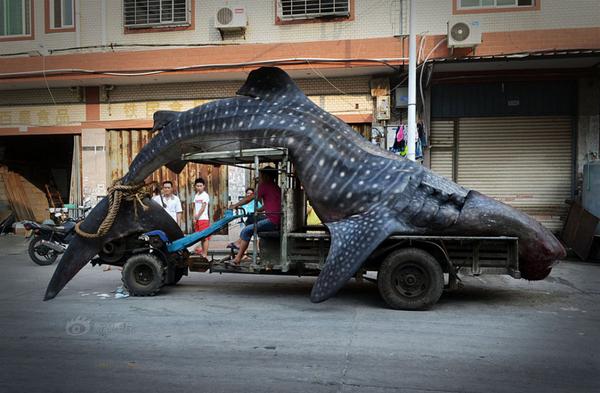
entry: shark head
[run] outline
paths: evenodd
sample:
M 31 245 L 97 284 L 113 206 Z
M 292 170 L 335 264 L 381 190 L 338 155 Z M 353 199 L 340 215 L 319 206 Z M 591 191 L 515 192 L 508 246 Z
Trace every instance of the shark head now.
M 542 280 L 550 273 L 552 265 L 558 260 L 565 257 L 566 253 L 565 249 L 553 234 L 536 220 L 524 213 L 503 203 L 475 191 L 470 191 L 455 227 L 463 233 L 496 236 L 514 236 L 519 238 L 519 267 L 522 277 L 529 280 Z
M 115 220 L 108 232 L 104 236 L 93 238 L 86 238 L 77 234 L 70 242 L 57 267 L 47 288 L 44 300 L 53 299 L 65 286 L 93 257 L 99 253 L 104 245 L 113 240 L 120 239 L 138 233 L 142 233 L 159 228 L 163 230 L 171 240 L 182 237 L 183 233 L 177 224 L 163 208 L 147 197 L 143 202 L 148 208 L 144 209 L 137 201 L 123 201 Z M 82 230 L 89 233 L 95 233 L 106 216 L 109 204 L 108 198 L 104 198 L 101 202 L 92 209 L 81 225 Z

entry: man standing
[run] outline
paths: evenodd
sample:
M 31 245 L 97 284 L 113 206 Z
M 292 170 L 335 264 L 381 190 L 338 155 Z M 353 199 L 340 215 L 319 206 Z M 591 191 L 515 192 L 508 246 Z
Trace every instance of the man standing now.
M 258 221 L 257 223 L 246 226 L 240 234 L 239 247 L 238 253 L 232 262 L 235 264 L 239 264 L 247 249 L 254 232 L 255 224 L 258 232 L 265 231 L 274 231 L 279 229 L 281 218 L 281 188 L 276 184 L 277 174 L 277 170 L 272 167 L 267 167 L 259 170 L 259 181 L 257 189 L 257 198 L 262 201 L 262 207 L 257 209 L 256 212 L 264 211 L 266 218 Z M 252 200 L 253 196 L 247 196 L 247 197 L 230 206 L 231 210 L 244 205 Z
M 205 190 L 207 186 L 203 178 L 197 178 L 194 183 L 194 187 L 196 192 L 194 199 L 194 227 L 196 232 L 198 232 L 206 229 L 210 227 L 209 212 L 209 205 L 210 199 L 208 194 Z M 206 237 L 201 242 L 201 253 L 204 257 L 208 257 L 208 243 L 211 237 Z M 196 254 L 200 250 L 196 247 Z
M 175 221 L 181 226 L 182 222 L 182 211 L 183 213 L 181 202 L 177 195 L 173 195 L 173 182 L 167 180 L 162 183 L 162 195 L 155 195 L 152 199 L 164 208 Z

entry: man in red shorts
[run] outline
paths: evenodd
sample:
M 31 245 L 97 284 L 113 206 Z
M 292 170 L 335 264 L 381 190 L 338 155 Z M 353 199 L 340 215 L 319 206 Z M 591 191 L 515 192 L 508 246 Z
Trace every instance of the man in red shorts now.
M 210 225 L 209 214 L 209 207 L 210 199 L 208 194 L 205 190 L 207 186 L 203 178 L 197 178 L 194 183 L 194 187 L 196 192 L 194 199 L 194 223 L 195 231 L 198 232 L 208 228 Z M 208 243 L 211 237 L 207 237 L 201 241 L 201 251 L 197 246 L 194 252 L 200 253 L 207 258 L 208 250 Z

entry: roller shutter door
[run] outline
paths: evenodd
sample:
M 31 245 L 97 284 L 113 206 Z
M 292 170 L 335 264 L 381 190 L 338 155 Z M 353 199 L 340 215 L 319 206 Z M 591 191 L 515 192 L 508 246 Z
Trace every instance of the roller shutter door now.
M 433 122 L 431 136 L 431 166 L 433 170 L 447 176 L 451 173 L 453 154 L 457 155 L 456 181 L 463 186 L 474 189 L 520 209 L 536 218 L 553 231 L 561 230 L 567 211 L 567 206 L 564 201 L 571 197 L 572 171 L 572 118 L 567 116 L 545 117 L 507 117 L 461 118 L 452 127 L 457 140 L 452 139 L 452 143 L 459 148 L 453 151 L 446 148 L 450 139 L 449 122 Z M 439 141 L 439 146 L 436 150 L 435 140 Z
M 453 180 L 453 159 L 455 147 L 454 144 L 454 120 L 438 120 L 432 122 L 431 126 L 430 141 L 430 167 L 434 172 L 447 178 Z

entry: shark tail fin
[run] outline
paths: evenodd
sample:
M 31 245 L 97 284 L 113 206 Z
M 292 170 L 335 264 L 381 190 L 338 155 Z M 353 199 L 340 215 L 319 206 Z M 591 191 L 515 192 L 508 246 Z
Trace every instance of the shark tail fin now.
M 155 112 L 153 116 L 154 123 L 152 131 L 158 131 L 165 127 L 169 123 L 175 119 L 181 112 L 173 111 L 161 110 Z

